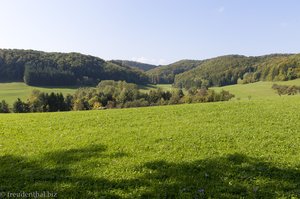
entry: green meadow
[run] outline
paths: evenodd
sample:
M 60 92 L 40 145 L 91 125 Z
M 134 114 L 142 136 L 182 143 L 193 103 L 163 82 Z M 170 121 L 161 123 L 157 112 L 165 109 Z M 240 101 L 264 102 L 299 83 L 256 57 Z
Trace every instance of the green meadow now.
M 58 198 L 300 198 L 300 122 L 300 95 L 261 100 L 236 100 L 225 102 L 151 107 L 94 111 L 16 114 L 0 114 L 0 192 L 20 192 L 45 191 L 57 193 Z
M 300 86 L 300 78 L 295 80 L 288 81 L 282 82 L 259 82 L 248 84 L 239 84 L 221 87 L 213 87 L 212 89 L 217 90 L 215 91 L 227 90 L 236 95 L 236 99 L 248 99 L 250 95 L 251 99 L 261 99 L 268 98 L 279 97 L 273 89 L 271 88 L 274 83 L 286 85 L 295 85 Z M 62 87 L 53 88 L 43 87 L 37 87 L 29 86 L 24 83 L 20 82 L 15 82 L 11 83 L 0 83 L 0 100 L 6 100 L 11 106 L 18 97 L 22 100 L 26 100 L 32 91 L 32 90 L 37 89 L 48 93 L 53 92 L 57 93 L 62 92 L 64 95 L 69 94 L 73 94 L 77 88 L 75 87 L 66 88 Z M 147 92 L 152 89 L 162 88 L 161 89 L 170 91 L 173 89 L 171 84 L 162 84 L 152 85 L 151 84 L 144 86 L 138 86 L 142 92 Z
M 272 89 L 272 85 L 274 84 L 285 85 L 293 85 L 300 86 L 300 79 L 297 79 L 289 81 L 271 82 L 266 82 L 262 81 L 254 83 L 246 84 L 239 84 L 221 87 L 213 87 L 212 89 L 216 90 L 217 91 L 226 90 L 230 92 L 231 93 L 235 94 L 235 99 L 249 99 L 247 98 L 254 99 L 259 99 L 274 98 L 278 98 L 279 96 L 276 92 L 276 91 Z
M 11 106 L 17 98 L 20 98 L 22 100 L 26 100 L 32 91 L 32 90 L 37 89 L 41 91 L 49 93 L 52 92 L 56 92 L 54 93 L 60 92 L 64 94 L 72 94 L 75 92 L 76 88 L 70 87 L 72 88 L 56 87 L 58 88 L 39 87 L 29 86 L 22 82 L 15 82 L 11 83 L 0 83 L 0 100 L 6 100 Z
M 63 93 L 64 95 L 68 94 L 72 94 L 76 91 L 77 87 L 68 87 L 70 88 L 60 87 L 55 88 L 49 87 L 39 87 L 29 86 L 22 82 L 14 82 L 10 83 L 0 83 L 0 100 L 4 100 L 11 105 L 12 105 L 14 101 L 18 98 L 19 98 L 24 101 L 28 98 L 32 91 L 32 90 L 37 89 L 43 92 L 49 93 L 53 92 L 58 93 Z M 147 92 L 152 89 L 162 88 L 164 90 L 172 90 L 172 86 L 169 84 L 160 84 L 156 85 L 153 85 L 139 86 L 141 91 L 143 92 Z
M 173 88 L 171 84 L 159 84 L 153 85 L 155 84 L 149 84 L 147 85 L 139 85 L 139 88 L 141 92 L 148 92 L 153 89 L 157 89 L 159 88 L 165 91 L 172 91 Z

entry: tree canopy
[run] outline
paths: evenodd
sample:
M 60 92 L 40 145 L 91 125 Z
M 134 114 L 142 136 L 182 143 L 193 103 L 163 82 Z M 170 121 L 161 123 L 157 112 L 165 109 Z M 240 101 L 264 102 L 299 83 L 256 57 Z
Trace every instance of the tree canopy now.
M 258 57 L 249 57 L 237 55 L 224 56 L 207 60 L 202 63 L 193 69 L 175 76 L 174 85 L 181 88 L 202 87 L 219 86 L 223 86 L 241 83 L 248 83 L 260 81 L 280 81 L 291 80 L 300 77 L 300 55 L 294 55 L 277 54 Z
M 254 57 L 250 57 L 238 55 L 233 55 L 223 56 L 205 60 L 183 60 L 164 66 L 157 66 L 135 62 L 119 60 L 105 61 L 97 57 L 75 53 L 48 53 L 39 51 L 27 50 L 8 50 L 0 49 L 0 81 L 23 81 L 29 85 L 40 86 L 67 86 L 71 85 L 86 86 L 96 85 L 103 80 L 121 80 L 129 83 L 144 84 L 151 83 L 158 84 L 165 83 L 172 84 L 176 87 L 189 89 L 194 87 L 198 88 L 216 86 L 222 86 L 240 83 L 244 84 L 259 81 L 280 81 L 291 80 L 300 77 L 300 54 L 276 54 Z
M 27 50 L 12 50 L 0 49 L 0 81 L 23 81 L 29 85 L 40 86 L 55 86 L 78 85 L 97 85 L 98 82 L 102 80 L 122 80 L 135 83 L 142 84 L 148 83 L 148 77 L 142 71 L 126 66 L 119 65 L 109 62 L 107 62 L 99 58 L 93 56 L 85 55 L 78 53 L 48 53 L 39 51 Z
M 130 67 L 142 70 L 143 71 L 147 71 L 153 69 L 157 67 L 156 65 L 143 63 L 134 61 L 122 60 L 111 60 L 111 62 L 112 62 L 119 65 L 124 66 Z
M 169 84 L 174 82 L 174 79 L 176 75 L 192 69 L 198 66 L 203 61 L 195 60 L 182 60 L 168 65 L 157 67 L 153 69 L 146 72 L 147 73 L 149 77 L 151 82 L 157 84 Z

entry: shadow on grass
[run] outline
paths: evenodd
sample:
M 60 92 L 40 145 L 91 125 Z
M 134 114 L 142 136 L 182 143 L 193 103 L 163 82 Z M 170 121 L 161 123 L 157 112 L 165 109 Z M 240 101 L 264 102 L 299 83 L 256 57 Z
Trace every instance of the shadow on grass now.
M 258 159 L 245 156 L 241 154 L 232 154 L 224 157 L 177 163 L 167 162 L 163 160 L 148 162 L 143 165 L 136 168 L 128 168 L 140 173 L 139 178 L 117 180 L 93 177 L 93 175 L 85 175 L 85 169 L 78 170 L 78 167 L 83 167 L 87 170 L 99 167 L 98 172 L 101 172 L 112 161 L 117 158 L 127 158 L 128 154 L 119 152 L 108 154 L 105 146 L 98 145 L 92 147 L 62 151 L 58 151 L 44 155 L 42 158 L 36 161 L 14 156 L 4 156 L 0 157 L 0 192 L 41 191 L 57 192 L 60 198 L 120 198 L 120 193 L 124 196 L 135 198 L 275 198 L 280 196 L 295 197 L 300 197 L 300 167 L 289 169 L 284 169 Z
M 25 82 L 24 81 L 20 81 L 0 80 L 0 83 L 6 83 L 4 84 L 13 83 L 20 83 L 24 84 L 23 83 L 27 86 L 37 87 L 35 88 L 38 89 L 74 89 L 74 90 L 82 87 L 86 87 L 85 86 L 75 85 L 57 86 L 53 86 L 39 85 L 29 85 L 25 84 Z M 87 87 L 89 87 L 88 85 Z
M 147 90 L 153 89 L 157 89 L 157 86 L 152 84 L 147 84 L 145 85 L 138 85 L 139 90 L 140 89 Z
M 29 192 L 39 191 L 37 192 L 47 191 L 58 194 L 59 198 L 88 198 L 109 197 L 118 198 L 116 195 L 108 193 L 111 190 L 104 188 L 112 183 L 104 179 L 94 178 L 89 174 L 84 174 L 84 172 L 92 168 L 102 167 L 106 164 L 101 162 L 103 158 L 112 159 L 126 157 L 127 154 L 120 152 L 110 154 L 104 153 L 107 149 L 106 146 L 101 145 L 91 146 L 91 147 L 58 151 L 51 152 L 46 154 L 41 158 L 36 161 L 14 156 L 2 156 L 0 159 L 0 192 L 5 192 L 18 193 L 22 191 Z M 78 173 L 78 169 L 82 172 L 83 173 Z
M 291 197 L 300 197 L 300 167 L 289 169 L 278 168 L 270 163 L 264 162 L 255 158 L 251 158 L 241 154 L 232 154 L 227 156 L 214 159 L 208 159 L 196 161 L 189 163 L 169 163 L 165 161 L 159 161 L 149 162 L 144 165 L 150 171 L 143 178 L 151 183 L 149 191 L 144 193 L 144 197 L 175 198 L 276 198 L 283 195 Z
M 40 85 L 42 86 L 31 86 L 34 87 L 37 89 L 75 89 L 73 90 L 78 89 L 84 87 L 93 87 L 91 86 L 85 86 L 75 85 L 71 85 L 67 86 L 69 85 L 63 86 L 46 86 Z

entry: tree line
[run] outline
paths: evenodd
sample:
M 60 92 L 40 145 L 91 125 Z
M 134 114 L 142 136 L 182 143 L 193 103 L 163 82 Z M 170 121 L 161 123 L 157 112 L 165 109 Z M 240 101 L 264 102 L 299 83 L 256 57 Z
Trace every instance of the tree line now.
M 300 93 L 300 86 L 290 85 L 283 85 L 273 84 L 272 89 L 276 90 L 276 91 L 279 96 L 284 95 L 294 95 L 298 93 Z
M 97 87 L 93 88 L 80 88 L 72 95 L 67 95 L 65 96 L 61 93 L 45 93 L 38 90 L 33 90 L 27 101 L 22 101 L 21 99 L 17 99 L 13 104 L 11 111 L 8 105 L 4 100 L 0 104 L 0 112 L 3 113 L 13 112 L 17 113 L 38 112 L 47 112 L 87 110 L 94 110 L 116 108 L 140 107 L 177 104 L 203 102 L 228 101 L 235 96 L 227 91 L 216 92 L 205 88 L 197 89 L 190 89 L 186 94 L 180 89 L 175 89 L 171 91 L 164 91 L 160 88 L 151 90 L 147 93 L 141 92 L 136 84 L 130 83 L 123 81 L 104 80 L 99 83 Z

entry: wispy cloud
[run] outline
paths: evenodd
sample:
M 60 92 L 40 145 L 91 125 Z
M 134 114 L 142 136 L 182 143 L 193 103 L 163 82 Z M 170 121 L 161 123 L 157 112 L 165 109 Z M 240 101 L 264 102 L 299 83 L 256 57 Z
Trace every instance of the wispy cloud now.
M 145 63 L 158 65 L 162 65 L 166 64 L 166 60 L 161 58 L 159 59 L 150 59 L 143 56 L 139 57 L 134 57 L 130 59 L 133 61 Z
M 142 56 L 143 57 L 134 57 L 130 60 L 138 62 L 147 63 L 149 60 L 146 58 Z

